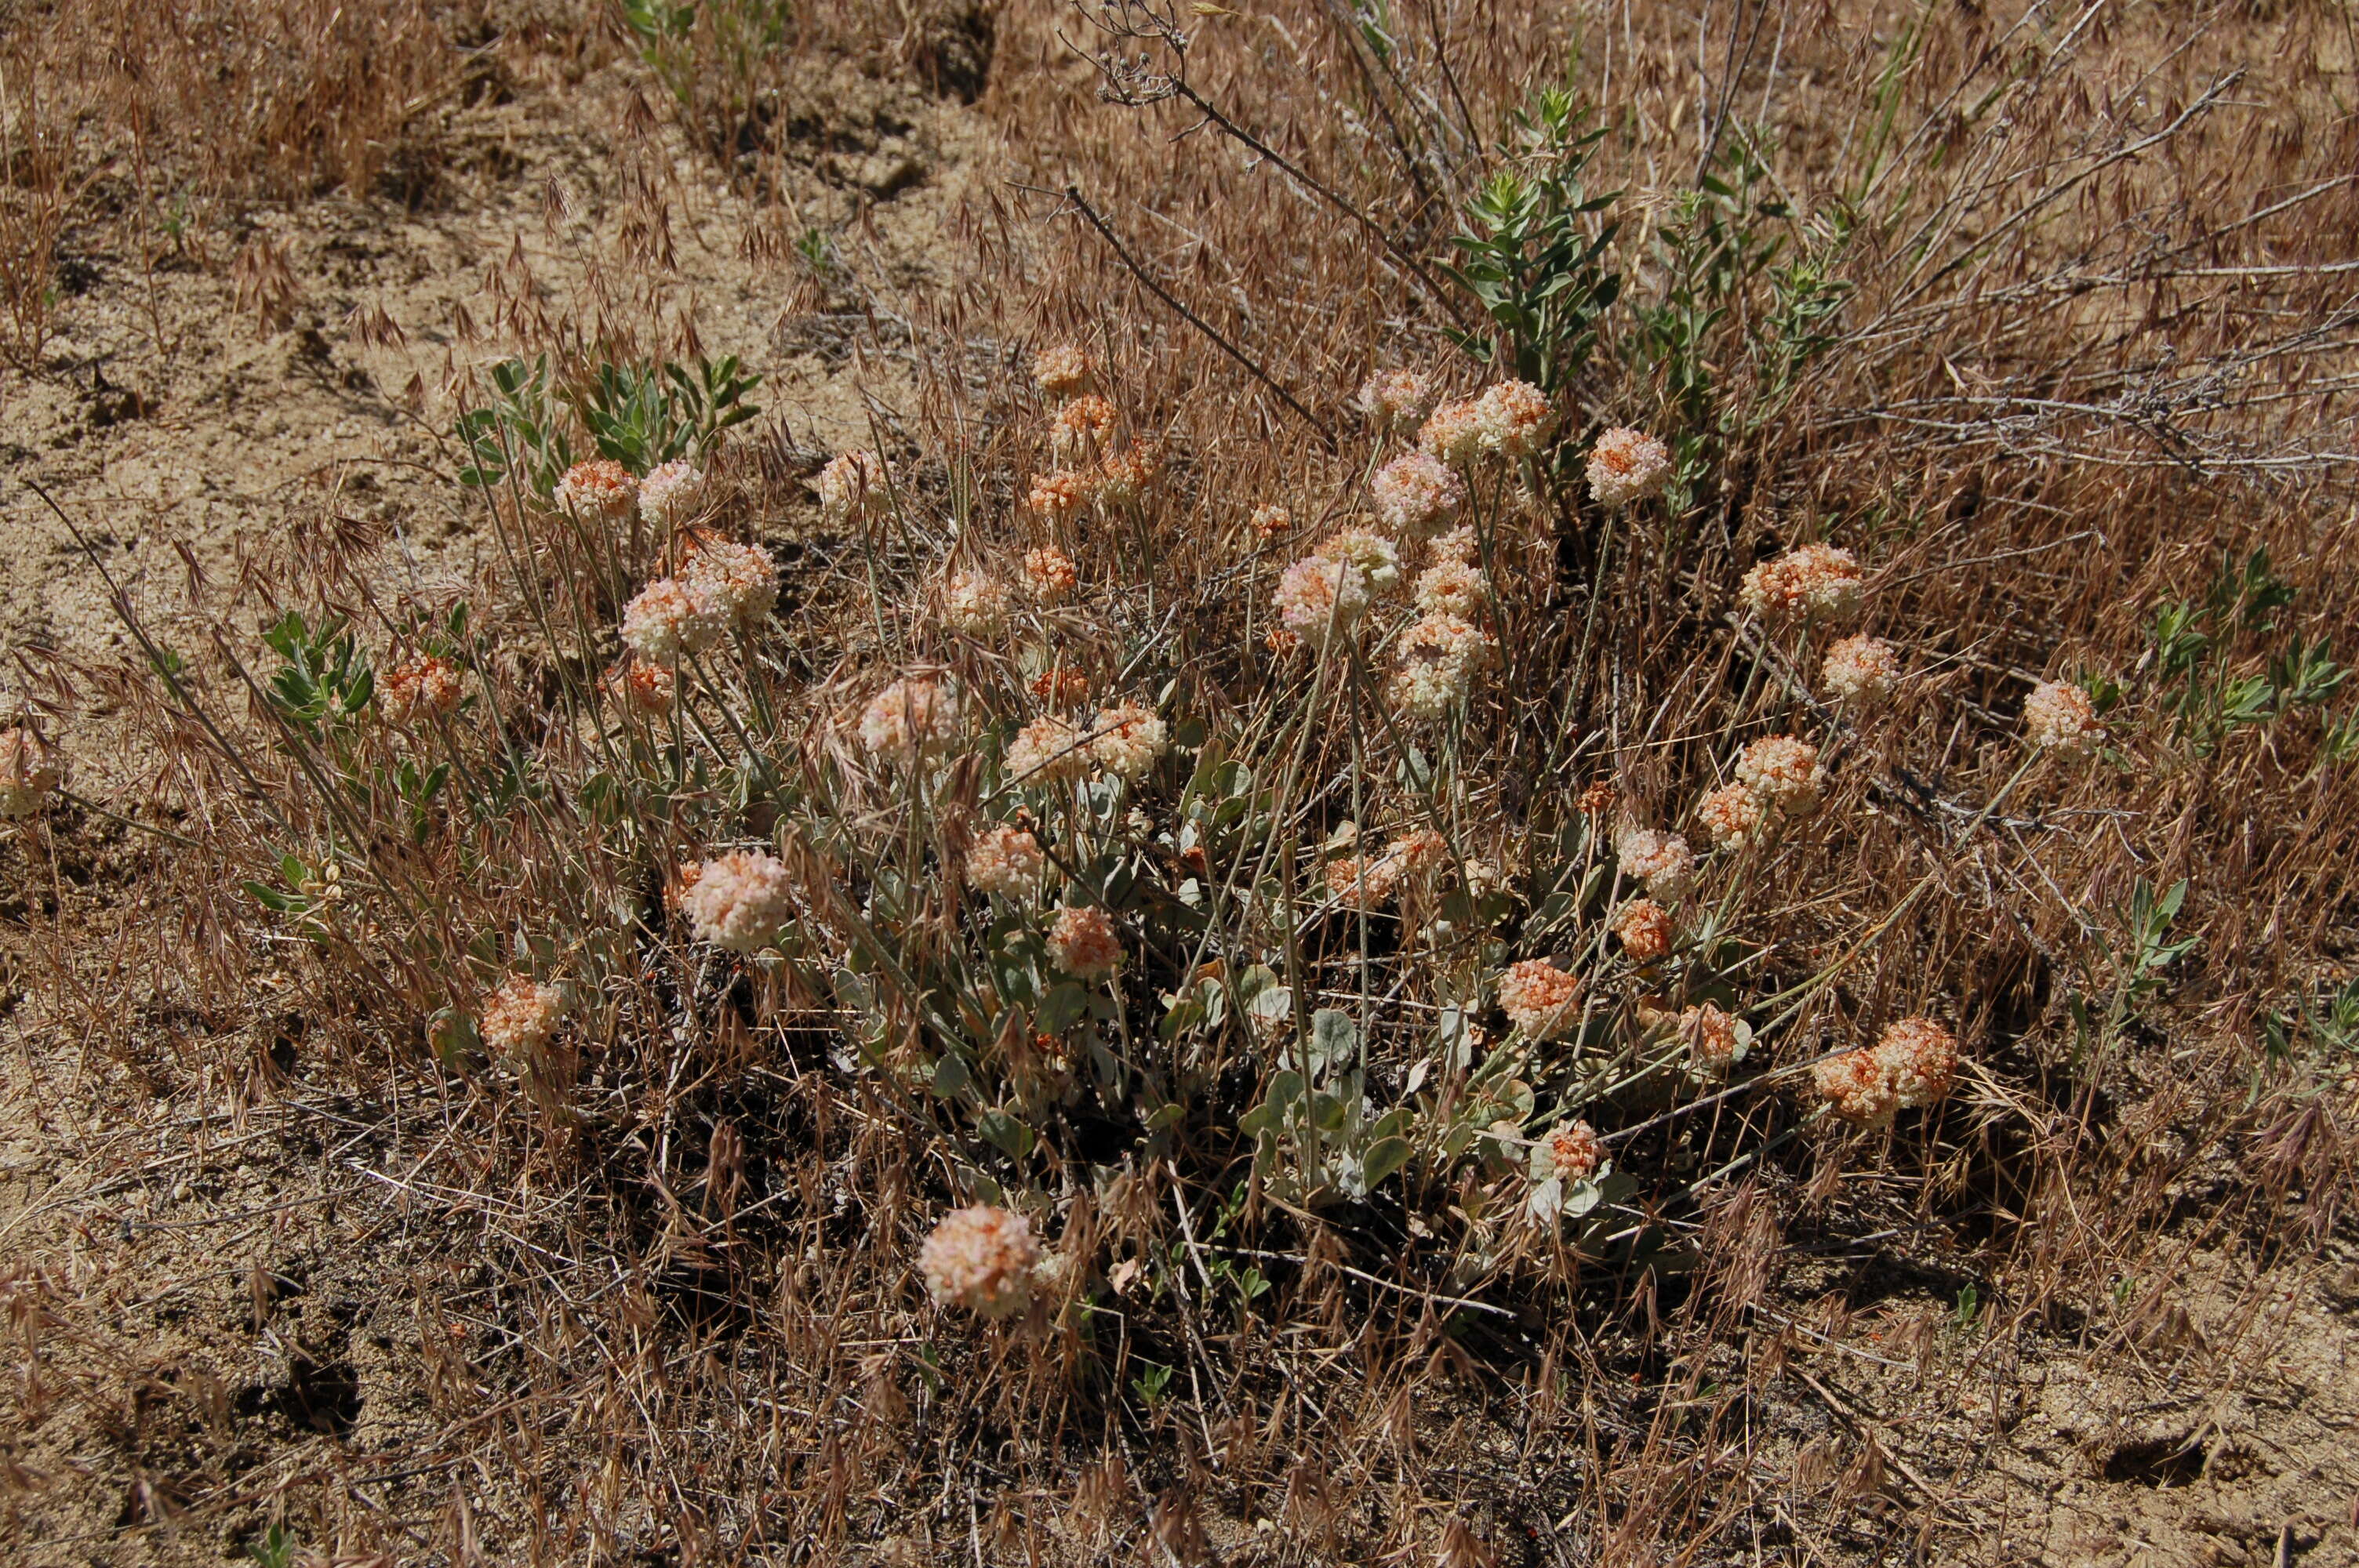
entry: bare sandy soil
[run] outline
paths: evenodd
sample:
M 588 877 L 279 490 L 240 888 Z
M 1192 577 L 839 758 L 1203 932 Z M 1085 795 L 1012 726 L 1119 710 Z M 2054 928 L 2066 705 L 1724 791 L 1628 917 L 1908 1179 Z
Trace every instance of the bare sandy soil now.
M 285 254 L 295 289 L 281 326 L 238 307 L 225 267 L 69 250 L 62 329 L 40 373 L 0 373 L 0 649 L 54 648 L 72 665 L 104 665 L 130 646 L 96 566 L 28 486 L 44 485 L 167 643 L 186 610 L 268 575 L 291 515 L 382 531 L 389 581 L 429 597 L 493 546 L 447 455 L 453 378 L 502 353 L 504 312 L 607 300 L 763 373 L 762 402 L 786 446 L 819 454 L 865 439 L 870 405 L 908 415 L 890 321 L 935 287 L 955 216 L 996 178 L 996 135 L 979 111 L 897 82 L 844 79 L 802 156 L 794 202 L 810 228 L 836 236 L 859 283 L 832 284 L 791 254 L 746 259 L 757 215 L 683 149 L 660 168 L 627 160 L 610 129 L 646 109 L 630 68 L 617 64 L 574 83 L 515 84 L 448 115 L 453 173 L 424 208 L 343 197 L 252 214 Z M 214 1080 L 220 1022 L 186 1010 L 169 976 L 124 964 L 112 934 L 172 917 L 143 891 L 144 847 L 94 810 L 62 821 L 55 865 L 21 839 L 5 849 L 10 915 L 54 905 L 60 926 L 10 927 L 0 1107 L 0 1274 L 9 1378 L 0 1419 L 0 1554 L 27 1564 L 227 1562 L 252 1549 L 275 1502 L 305 1517 L 308 1545 L 392 1538 L 439 1562 L 445 1540 L 527 1541 L 590 1481 L 529 1454 L 493 1471 L 463 1432 L 433 1416 L 427 1391 L 466 1371 L 449 1347 L 509 1352 L 497 1281 L 473 1253 L 548 1195 L 518 1194 L 510 1207 L 415 1180 L 440 1130 L 433 1103 L 355 1104 L 312 1078 L 295 1012 L 238 1043 L 249 1081 Z M 1893 1560 L 1896 1519 L 1939 1561 L 2147 1565 L 2359 1563 L 2359 1257 L 2256 1276 L 2192 1217 L 2181 1271 L 2121 1283 L 2140 1337 L 2071 1323 L 1994 1325 L 1960 1308 L 1961 1277 L 1906 1272 L 1788 1235 L 1761 1328 L 1788 1339 L 1789 1406 L 1761 1452 L 1788 1468 L 1796 1563 Z M 74 743 L 76 791 L 102 808 L 138 800 L 155 760 L 122 745 L 101 684 L 59 723 Z M 668 239 L 635 227 L 634 179 L 659 182 L 675 214 Z M 1214 1533 L 1235 1561 L 1254 1556 L 1251 1501 L 1236 1498 Z M 141 1046 L 128 1055 L 98 1048 L 128 1016 Z M 1534 1529 L 1520 1561 L 1567 1561 Z M 676 269 L 638 265 L 650 244 L 669 249 Z M 920 1551 L 882 1542 L 878 1562 Z

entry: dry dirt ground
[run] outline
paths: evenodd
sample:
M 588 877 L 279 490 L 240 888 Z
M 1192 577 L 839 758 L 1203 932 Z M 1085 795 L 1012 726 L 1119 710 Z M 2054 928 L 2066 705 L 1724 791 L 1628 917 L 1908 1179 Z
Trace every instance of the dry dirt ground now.
M 452 174 L 425 207 L 348 198 L 255 211 L 293 280 L 278 326 L 239 306 L 225 267 L 182 261 L 146 276 L 131 256 L 69 250 L 62 326 L 40 373 L 0 373 L 0 650 L 39 644 L 92 661 L 125 643 L 96 566 L 27 486 L 38 480 L 86 533 L 91 549 L 157 625 L 266 563 L 290 510 L 360 518 L 394 536 L 393 559 L 419 583 L 463 573 L 489 539 L 446 474 L 451 373 L 500 354 L 502 312 L 605 298 L 749 362 L 790 447 L 821 452 L 864 438 L 871 405 L 903 413 L 888 317 L 931 286 L 955 213 L 995 179 L 995 135 L 981 111 L 892 81 L 844 79 L 797 165 L 799 215 L 841 249 L 856 287 L 745 241 L 755 216 L 683 150 L 667 163 L 625 154 L 612 130 L 645 110 L 627 62 L 570 82 L 507 86 L 448 114 Z M 53 903 L 62 924 L 10 926 L 0 1108 L 0 1281 L 8 1368 L 0 1465 L 0 1555 L 25 1564 L 232 1561 L 255 1548 L 275 1501 L 314 1521 L 359 1520 L 440 1562 L 445 1540 L 522 1542 L 573 1500 L 557 1476 L 544 1492 L 482 1465 L 466 1434 L 429 1413 L 450 1345 L 502 1345 L 500 1281 L 471 1260 L 472 1242 L 510 1222 L 499 1203 L 413 1181 L 440 1130 L 432 1102 L 353 1105 L 310 1079 L 296 1013 L 222 1053 L 157 975 L 124 964 L 109 933 L 170 917 L 143 895 L 136 849 L 97 808 L 60 822 L 55 866 L 20 843 L 6 849 L 11 916 Z M 1995 1322 L 1960 1304 L 1969 1281 L 1789 1239 L 1777 1275 L 1791 1405 L 1760 1452 L 1792 1473 L 1791 1541 L 1754 1561 L 1859 1561 L 1862 1519 L 1899 1512 L 1934 1560 L 2139 1565 L 2359 1563 L 2359 1257 L 2255 1277 L 2217 1247 L 2193 1245 L 2172 1278 L 2121 1281 L 2150 1328 L 2136 1339 L 2070 1324 Z M 114 745 L 103 692 L 69 719 L 80 792 L 95 808 L 137 797 L 147 758 Z M 668 240 L 635 225 L 634 179 L 661 182 L 675 214 Z M 142 1045 L 128 1055 L 95 1049 L 128 1016 Z M 1239 1510 L 1214 1536 L 1250 1542 L 1255 1521 Z M 224 1083 L 201 1063 L 247 1061 L 244 1081 Z M 653 245 L 669 245 L 675 269 L 641 265 Z M 243 1501 L 196 1507 L 225 1487 Z

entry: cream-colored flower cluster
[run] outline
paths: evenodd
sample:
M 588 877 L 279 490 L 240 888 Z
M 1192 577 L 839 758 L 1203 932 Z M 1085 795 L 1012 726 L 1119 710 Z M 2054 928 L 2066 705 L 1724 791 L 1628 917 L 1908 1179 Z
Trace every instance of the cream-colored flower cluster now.
M 1386 462 L 1371 478 L 1371 491 L 1381 523 L 1403 538 L 1419 538 L 1439 526 L 1466 502 L 1466 486 L 1457 471 L 1427 452 L 1408 452 Z
M 1386 684 L 1387 697 L 1405 714 L 1424 720 L 1438 720 L 1462 707 L 1470 694 L 1474 675 L 1488 663 L 1493 640 L 1474 623 L 1445 611 L 1426 614 L 1404 628 L 1396 643 L 1397 667 Z
M 1021 827 L 1002 824 L 986 830 L 971 843 L 964 863 L 969 882 L 984 892 L 1015 900 L 1027 895 L 1038 888 L 1048 861 L 1036 836 Z
M 1378 372 L 1363 384 L 1357 394 L 1357 404 L 1371 423 L 1385 432 L 1414 427 L 1428 416 L 1434 405 L 1435 391 L 1429 378 L 1406 369 Z
M 948 744 L 959 734 L 961 713 L 957 697 L 939 680 L 930 676 L 910 676 L 889 683 L 868 702 L 858 723 L 862 745 L 872 754 L 887 761 L 912 763 Z
M 1874 708 L 1891 698 L 1900 675 L 1898 657 L 1889 643 L 1861 633 L 1843 639 L 1831 647 L 1822 665 L 1823 686 L 1840 698 L 1859 708 Z
M 962 1307 L 990 1319 L 1004 1318 L 1022 1309 L 1030 1300 L 1034 1269 L 1040 1263 L 1040 1250 L 1026 1217 L 1004 1207 L 979 1205 L 953 1211 L 943 1218 L 921 1246 L 918 1263 L 931 1299 L 939 1305 Z
M 479 1008 L 478 1033 L 483 1043 L 495 1056 L 528 1058 L 549 1045 L 567 1011 L 564 995 L 558 989 L 516 975 L 485 996 Z
M 1630 827 L 1618 833 L 1615 842 L 1615 861 L 1625 877 L 1644 881 L 1653 895 L 1675 902 L 1683 897 L 1692 884 L 1696 868 L 1696 856 L 1686 839 L 1679 834 Z
M 1512 380 L 1495 384 L 1474 399 L 1442 404 L 1427 420 L 1419 438 L 1425 451 L 1443 462 L 1461 468 L 1487 454 L 1515 460 L 1536 455 L 1556 426 L 1556 411 L 1543 391 L 1528 383 Z
M 1100 711 L 1089 739 L 1089 756 L 1109 774 L 1133 783 L 1145 776 L 1168 745 L 1168 730 L 1163 720 L 1150 709 L 1135 702 L 1125 702 Z
M 1608 929 L 1620 943 L 1625 956 L 1636 964 L 1650 964 L 1669 954 L 1674 939 L 1674 925 L 1669 912 L 1654 899 L 1642 897 L 1624 903 L 1608 923 Z
M 2107 738 L 2093 699 L 2082 687 L 2071 683 L 2040 682 L 2026 700 L 2023 710 L 2026 731 L 2034 745 L 2044 749 L 2086 752 L 2100 744 Z
M 1005 623 L 1012 598 L 1007 586 L 991 574 L 973 569 L 955 569 L 943 579 L 941 596 L 944 623 L 952 630 L 973 637 L 985 637 L 998 632 Z
M 1586 464 L 1586 475 L 1593 499 L 1605 507 L 1619 509 L 1658 494 L 1668 481 L 1671 469 L 1670 452 L 1662 442 L 1639 430 L 1617 426 L 1603 432 L 1595 442 Z
M 703 507 L 709 486 L 704 471 L 687 460 L 675 459 L 652 469 L 639 483 L 638 503 L 641 516 L 658 528 L 682 529 L 695 521 Z
M 788 871 L 777 858 L 763 851 L 732 851 L 684 871 L 679 905 L 690 921 L 695 938 L 736 953 L 752 954 L 769 943 L 795 914 L 794 890 Z
M 890 508 L 890 483 L 886 464 L 875 451 L 864 449 L 844 452 L 830 461 L 821 471 L 816 481 L 823 514 L 832 519 L 855 520 L 878 516 Z

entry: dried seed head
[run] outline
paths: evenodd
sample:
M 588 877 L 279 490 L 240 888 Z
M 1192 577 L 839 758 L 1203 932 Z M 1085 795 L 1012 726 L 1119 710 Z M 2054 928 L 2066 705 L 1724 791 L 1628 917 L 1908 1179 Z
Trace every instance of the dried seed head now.
M 1923 1108 L 1947 1097 L 1956 1071 L 1959 1051 L 1954 1034 L 1939 1023 L 1924 1017 L 1911 1017 L 1886 1026 L 1872 1051 L 1890 1076 L 1900 1109 Z
M 38 813 L 62 782 L 62 771 L 55 752 L 32 729 L 17 725 L 0 731 L 0 818 L 24 818 Z
M 886 464 L 875 450 L 862 449 L 840 454 L 821 470 L 816 484 L 824 514 L 842 520 L 881 515 L 890 505 L 890 489 Z

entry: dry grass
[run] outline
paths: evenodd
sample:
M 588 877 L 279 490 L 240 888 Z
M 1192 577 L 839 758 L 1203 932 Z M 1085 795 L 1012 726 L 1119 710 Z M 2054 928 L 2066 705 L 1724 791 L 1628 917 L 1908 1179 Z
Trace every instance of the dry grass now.
M 1180 17 L 1016 3 L 995 16 L 982 111 L 1006 132 L 1012 178 L 951 236 L 958 277 L 914 304 L 855 264 L 818 268 L 917 395 L 874 433 L 895 478 L 871 515 L 828 515 L 812 502 L 825 456 L 753 424 L 710 441 L 710 527 L 779 550 L 782 610 L 690 663 L 671 715 L 624 711 L 616 622 L 691 540 L 552 507 L 516 420 L 483 426 L 506 472 L 452 505 L 499 545 L 466 611 L 406 594 L 331 492 L 216 590 L 202 639 L 114 668 L 50 666 L 60 711 L 101 692 L 139 719 L 156 752 L 149 911 L 102 962 L 35 917 L 24 951 L 92 1063 L 353 1166 L 413 1323 L 420 1434 L 365 1494 L 323 1462 L 241 1464 L 200 1388 L 159 1391 L 76 1320 L 76 1280 L 20 1275 L 12 1287 L 30 1443 L 60 1379 L 188 1452 L 125 1529 L 269 1519 L 321 1552 L 538 1560 L 1737 1562 L 1957 1556 L 2019 1562 L 2000 1483 L 1975 1455 L 2000 1422 L 1991 1368 L 2044 1347 L 2251 1376 L 2238 1325 L 2262 1312 L 2266 1269 L 2350 1240 L 2349 1032 L 2305 1018 L 2349 976 L 2358 693 L 2284 696 L 2321 639 L 2347 656 L 2359 599 L 2350 506 L 2351 41 L 2341 17 L 1741 6 L 1701 25 L 1658 9 L 1336 5 Z M 1407 364 L 1473 392 L 1499 374 L 1473 297 L 1441 275 L 1482 182 L 1548 171 L 1506 118 L 1560 73 L 1601 130 L 1584 190 L 1618 223 L 1594 353 L 1556 344 L 1559 443 L 1471 467 L 1496 662 L 1459 717 L 1422 727 L 1384 697 L 1397 600 L 1324 657 L 1265 643 L 1279 572 L 1364 510 L 1369 469 L 1392 449 L 1350 406 L 1368 373 Z M 300 7 L 316 45 L 158 93 L 158 114 L 223 127 L 173 166 L 209 188 L 257 157 L 281 191 L 372 178 L 386 147 L 457 68 L 448 20 L 419 7 Z M 1694 806 L 1748 741 L 1808 736 L 1830 771 L 1822 805 L 1752 846 L 1710 856 L 1661 965 L 1616 948 L 1617 816 L 1706 842 Z M 1027 504 L 1053 406 L 1029 384 L 1031 352 L 1067 340 L 1097 360 L 1126 440 L 1161 443 L 1168 469 L 1136 502 L 1062 522 Z M 1852 549 L 1868 569 L 1859 625 L 1899 648 L 1908 674 L 1889 709 L 1833 702 L 1818 677 L 1832 634 L 1748 611 L 1738 586 L 1755 564 L 1807 541 Z M 1044 671 L 1077 672 L 1087 702 L 1155 706 L 1179 743 L 1145 779 L 1062 793 L 1006 775 Z M 1020 806 L 1076 902 L 1114 911 L 1127 958 L 1115 982 L 1065 987 L 1039 941 L 1047 911 L 962 885 L 963 851 Z M 690 355 L 677 329 L 571 314 L 521 283 L 496 329 L 566 396 L 520 407 L 586 456 L 601 362 Z M 781 60 L 727 60 L 717 5 L 684 38 L 693 88 L 675 95 L 688 138 L 756 189 L 784 189 Z M 999 1323 L 929 1303 L 915 1260 L 948 1209 L 1003 1201 L 1071 1266 Z M 1870 1130 L 1843 1129 L 1809 1094 L 1810 1066 L 1897 1019 L 1947 1020 L 1965 1044 L 1955 1092 Z M 761 846 L 782 860 L 798 914 L 758 958 L 692 940 L 680 874 L 723 849 Z M 952 754 L 911 768 L 863 747 L 858 719 L 885 682 L 915 670 L 954 682 L 966 713 Z M 1077 563 L 1071 607 L 1017 606 L 1004 630 L 963 634 L 940 611 L 953 568 L 1010 579 L 1051 544 Z M 1587 1215 L 1532 1208 L 1525 1141 L 1578 1115 L 1611 1144 L 1614 1181 Z M 1625 514 L 1590 498 L 1580 464 L 1599 429 L 1634 424 L 1674 443 L 1675 492 Z M 822 16 L 803 45 L 938 77 L 968 20 Z M 253 633 L 290 610 L 348 627 L 375 699 L 273 686 L 287 652 Z M 1328 862 L 1416 829 L 1447 845 L 1432 882 L 1378 910 L 1329 894 Z M 1580 1047 L 1511 1030 L 1496 978 L 1516 959 L 1554 957 L 1583 977 Z M 1799 1360 L 1816 1346 L 1909 1370 L 1930 1413 L 1919 1433 L 1867 1419 Z M 1752 1053 L 1728 1084 L 1693 1082 L 1659 1012 L 1709 999 L 1744 1014 Z M 2103 751 L 2027 748 L 2019 713 L 2036 682 L 2088 680 L 2107 699 Z M 566 1023 L 550 1038 L 495 1050 L 478 1028 L 484 995 L 512 973 L 565 987 Z M 2294 597 L 2222 600 L 2204 644 L 2158 638 L 2157 614 L 2265 551 Z M 1349 1065 L 1330 1063 L 1333 1137 L 1290 1114 L 1251 1119 L 1311 1041 L 1348 1022 Z M 461 675 L 468 707 L 408 726 L 383 717 L 384 681 L 431 654 Z M 2203 1260 L 2234 1259 L 2231 1324 L 2198 1348 L 2176 1288 Z M 60 882 L 92 819 L 69 814 L 17 830 L 26 885 Z M 168 998 L 205 1027 L 125 1015 L 125 990 Z M 85 165 L 60 154 L 11 196 L 69 189 Z M 1405 1162 L 1360 1191 L 1350 1164 L 1405 1139 Z M 22 97 L 11 159 L 50 157 Z M 644 182 L 638 258 L 664 228 L 658 185 Z M 318 1314 L 284 1354 L 325 1366 Z M 1294 525 L 1264 541 L 1255 508 L 1288 506 Z

